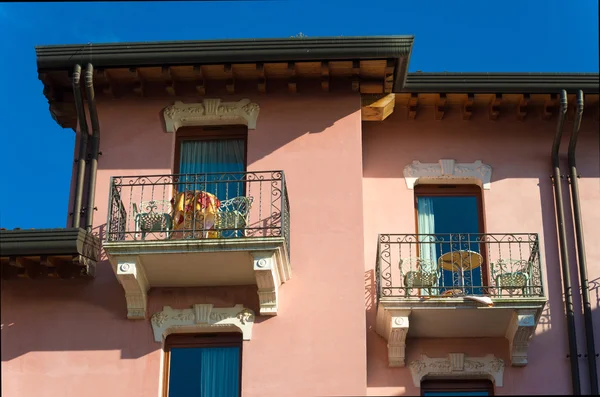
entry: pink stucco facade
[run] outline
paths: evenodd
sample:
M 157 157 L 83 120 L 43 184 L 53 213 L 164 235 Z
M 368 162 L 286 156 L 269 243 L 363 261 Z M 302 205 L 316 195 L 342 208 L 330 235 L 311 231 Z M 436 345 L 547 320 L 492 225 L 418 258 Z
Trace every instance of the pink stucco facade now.
M 464 163 L 480 160 L 493 168 L 491 188 L 483 196 L 486 231 L 502 233 L 540 233 L 544 280 L 548 303 L 529 349 L 529 364 L 523 368 L 506 367 L 503 387 L 497 387 L 494 394 L 569 394 L 570 385 L 567 343 L 558 254 L 550 161 L 550 149 L 556 126 L 556 117 L 544 122 L 534 112 L 523 122 L 508 114 L 495 121 L 488 121 L 486 110 L 475 111 L 471 121 L 463 121 L 459 112 L 448 112 L 442 121 L 434 121 L 432 108 L 421 108 L 417 120 L 408 120 L 402 105 L 383 122 L 362 122 L 360 94 L 222 95 L 224 102 L 248 98 L 261 105 L 256 129 L 248 132 L 248 170 L 285 170 L 291 213 L 291 264 L 294 276 L 279 289 L 279 314 L 274 317 L 257 316 L 251 341 L 244 341 L 242 383 L 243 397 L 371 395 L 414 395 L 420 392 L 414 385 L 408 368 L 388 368 L 386 340 L 375 333 L 375 260 L 378 233 L 415 233 L 414 191 L 407 189 L 402 170 L 414 160 L 432 163 L 447 157 Z M 160 396 L 162 345 L 154 341 L 149 320 L 127 320 L 124 293 L 105 257 L 92 280 L 37 280 L 17 279 L 2 283 L 2 394 L 8 396 Z M 101 134 L 101 156 L 98 169 L 94 226 L 101 236 L 106 227 L 109 180 L 112 175 L 172 174 L 175 136 L 165 132 L 160 112 L 174 100 L 98 100 Z M 598 120 L 585 113 L 578 148 L 581 199 L 595 327 L 600 330 L 597 281 L 600 277 L 600 183 Z M 259 313 L 256 285 L 235 287 L 155 288 L 149 292 L 148 313 L 158 312 L 165 305 L 184 309 L 196 303 L 211 303 L 226 307 L 241 303 Z M 505 338 L 453 339 L 409 339 L 406 347 L 407 361 L 424 354 L 434 358 L 458 351 L 474 356 L 493 354 L 508 362 L 508 342 Z M 572 219 L 567 217 L 573 286 L 578 289 Z M 585 349 L 580 299 L 575 299 L 580 350 Z M 585 392 L 587 366 L 582 358 L 580 368 Z M 572 121 L 565 122 L 565 131 L 571 131 Z M 570 133 L 565 133 L 564 152 Z M 189 103 L 199 98 L 181 98 Z
M 548 302 L 529 346 L 529 364 L 523 368 L 505 367 L 504 386 L 494 389 L 497 395 L 570 394 L 570 383 L 567 339 L 562 292 L 551 173 L 550 151 L 556 129 L 556 117 L 543 122 L 539 114 L 531 114 L 526 121 L 519 121 L 510 114 L 496 121 L 489 121 L 486 109 L 477 110 L 470 121 L 464 121 L 459 111 L 446 114 L 443 121 L 434 120 L 432 107 L 423 107 L 417 120 L 408 120 L 404 111 L 397 111 L 382 123 L 363 123 L 363 174 L 366 280 L 373 280 L 377 233 L 415 233 L 414 191 L 407 189 L 402 172 L 404 167 L 415 159 L 429 164 L 447 158 L 469 163 L 479 159 L 493 168 L 491 190 L 483 190 L 484 219 L 487 233 L 540 233 L 544 280 Z M 600 201 L 598 142 L 598 122 L 590 111 L 584 118 L 577 152 L 581 200 L 589 268 L 590 292 L 595 325 L 600 323 L 597 292 L 592 281 L 600 278 L 600 269 L 592 264 L 600 259 L 600 249 L 593 241 L 600 241 L 600 230 L 596 227 L 600 212 L 597 205 Z M 367 294 L 367 380 L 369 393 L 376 395 L 418 394 L 419 390 L 413 386 L 409 370 L 387 368 L 386 342 L 374 332 L 376 307 L 368 299 L 374 295 L 375 287 L 371 284 L 371 294 Z M 451 351 L 464 352 L 474 357 L 492 353 L 508 362 L 508 341 L 504 338 L 412 340 L 407 343 L 407 361 L 426 353 L 429 357 L 442 357 Z M 569 235 L 571 274 L 574 290 L 579 288 L 571 218 L 567 216 Z M 579 350 L 585 349 L 581 301 L 576 299 L 575 310 L 577 318 Z M 585 360 L 580 360 L 580 370 L 584 386 L 587 381 Z M 562 144 L 561 157 L 565 165 L 568 138 Z M 567 121 L 564 128 L 569 138 L 574 123 Z M 568 191 L 565 186 L 563 193 L 566 204 Z

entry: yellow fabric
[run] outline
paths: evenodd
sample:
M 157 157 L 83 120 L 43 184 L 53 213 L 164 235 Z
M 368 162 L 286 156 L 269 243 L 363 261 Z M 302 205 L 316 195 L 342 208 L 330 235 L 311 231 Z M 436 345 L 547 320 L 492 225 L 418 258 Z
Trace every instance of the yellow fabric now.
M 182 238 L 218 238 L 219 233 L 214 230 L 216 224 L 218 209 L 220 206 L 220 202 L 218 198 L 210 193 L 202 191 L 185 191 L 177 194 L 173 201 L 173 214 L 174 230 L 184 230 Z

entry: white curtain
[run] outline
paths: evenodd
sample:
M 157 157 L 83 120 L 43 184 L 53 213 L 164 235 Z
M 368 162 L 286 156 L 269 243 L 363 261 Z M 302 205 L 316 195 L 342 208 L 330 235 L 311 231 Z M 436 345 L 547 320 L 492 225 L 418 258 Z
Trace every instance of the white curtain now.
M 425 234 L 435 234 L 434 214 L 433 199 L 429 197 L 418 197 L 418 232 L 420 235 Z M 432 272 L 436 271 L 437 264 L 435 240 L 435 236 L 419 236 L 419 256 L 423 261 L 422 270 Z

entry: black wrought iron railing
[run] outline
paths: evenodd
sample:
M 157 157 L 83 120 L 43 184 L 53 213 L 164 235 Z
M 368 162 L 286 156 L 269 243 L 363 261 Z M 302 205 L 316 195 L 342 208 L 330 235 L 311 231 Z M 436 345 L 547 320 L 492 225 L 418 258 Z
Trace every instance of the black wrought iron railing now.
M 544 297 L 540 259 L 538 234 L 455 234 L 380 234 L 378 240 L 376 270 L 377 298 L 396 297 L 440 297 L 470 295 L 483 295 L 493 297 Z
M 213 239 L 283 237 L 289 253 L 289 233 L 290 211 L 286 185 L 283 171 L 208 173 L 200 174 L 132 176 L 111 177 L 106 241 L 174 240 L 185 239 Z

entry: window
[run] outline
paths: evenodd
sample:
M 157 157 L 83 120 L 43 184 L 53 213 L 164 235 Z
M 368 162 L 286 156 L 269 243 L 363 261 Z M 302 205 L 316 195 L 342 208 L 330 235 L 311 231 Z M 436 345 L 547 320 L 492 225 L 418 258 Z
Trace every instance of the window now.
M 196 190 L 205 191 L 215 195 L 221 200 L 244 195 L 245 184 L 237 181 L 241 179 L 246 169 L 247 130 L 245 126 L 208 127 L 196 128 L 187 127 L 181 128 L 177 131 L 175 152 L 175 174 L 187 174 L 179 179 L 185 183 L 185 190 Z
M 425 185 L 415 187 L 415 204 L 417 216 L 417 232 L 419 236 L 419 257 L 423 266 L 430 268 L 419 270 L 432 272 L 439 271 L 438 288 L 435 293 L 443 294 L 458 289 L 467 294 L 483 294 L 483 288 L 477 288 L 486 284 L 487 271 L 485 263 L 485 251 L 480 234 L 484 232 L 481 196 L 481 190 L 478 186 L 468 185 L 443 185 L 439 186 Z
M 196 237 L 196 231 L 203 230 L 202 237 L 239 237 L 243 235 L 241 226 L 245 226 L 250 205 L 249 200 L 246 196 L 246 176 L 247 130 L 246 126 L 206 126 L 208 127 L 182 128 L 177 131 L 176 139 L 174 168 L 177 180 L 173 203 L 177 209 L 174 216 L 176 230 L 185 229 L 184 237 Z M 228 215 L 217 218 L 216 212 L 219 208 L 226 211 Z
M 421 383 L 421 396 L 493 396 L 493 385 L 491 381 L 487 380 L 443 380 L 426 380 Z
M 174 334 L 167 337 L 165 342 L 164 371 L 164 384 L 163 397 L 241 397 L 242 341 L 242 334 L 236 333 L 219 333 L 217 334 Z

